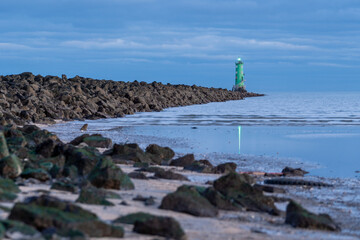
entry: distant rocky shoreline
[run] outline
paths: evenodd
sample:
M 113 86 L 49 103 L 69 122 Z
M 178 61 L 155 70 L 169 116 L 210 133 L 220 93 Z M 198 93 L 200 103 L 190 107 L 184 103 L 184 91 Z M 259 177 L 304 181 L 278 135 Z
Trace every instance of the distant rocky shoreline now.
M 233 100 L 238 100 L 248 97 L 262 96 L 264 95 L 248 92 L 235 92 L 219 88 L 210 88 L 195 86 L 162 84 L 158 82 L 149 83 L 136 81 L 132 82 L 126 82 L 107 80 L 98 80 L 76 76 L 68 79 L 64 74 L 63 77 L 34 75 L 28 72 L 15 75 L 0 76 L 0 117 L 3 126 L 7 123 L 12 124 L 23 125 L 27 123 L 55 123 L 54 120 L 59 119 L 67 121 L 71 120 L 94 119 L 120 117 L 137 112 L 162 111 L 164 108 Z

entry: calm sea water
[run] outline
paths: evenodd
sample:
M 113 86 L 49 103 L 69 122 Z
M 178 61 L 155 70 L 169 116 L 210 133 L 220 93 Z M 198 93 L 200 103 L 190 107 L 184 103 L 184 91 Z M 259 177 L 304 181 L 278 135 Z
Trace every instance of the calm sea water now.
M 360 93 L 273 93 L 264 97 L 250 98 L 244 100 L 174 108 L 170 108 L 161 112 L 141 113 L 116 119 L 107 119 L 88 121 L 90 133 L 96 132 L 112 138 L 114 142 L 137 142 L 144 147 L 152 142 L 172 147 L 176 152 L 183 153 L 193 152 L 199 156 L 207 157 L 215 163 L 226 161 L 239 161 L 256 159 L 257 164 L 253 169 L 247 164 L 247 170 L 260 170 L 279 171 L 286 165 L 307 167 L 313 175 L 337 177 L 359 177 L 360 163 Z M 57 133 L 63 140 L 68 141 L 80 134 L 79 130 L 84 122 L 76 121 L 47 127 Z

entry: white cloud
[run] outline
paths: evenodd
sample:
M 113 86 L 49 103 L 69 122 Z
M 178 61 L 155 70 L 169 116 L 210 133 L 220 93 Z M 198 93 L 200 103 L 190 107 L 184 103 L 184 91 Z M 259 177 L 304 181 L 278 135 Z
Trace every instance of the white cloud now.
M 0 42 L 0 49 L 3 50 L 22 50 L 31 49 L 31 47 L 25 45 L 12 43 L 4 43 Z
M 142 44 L 131 41 L 126 40 L 119 38 L 115 39 L 110 39 L 106 40 L 104 39 L 84 40 L 76 40 L 66 41 L 61 44 L 61 45 L 65 46 L 81 48 L 88 49 L 107 49 L 128 48 L 141 48 L 145 47 Z

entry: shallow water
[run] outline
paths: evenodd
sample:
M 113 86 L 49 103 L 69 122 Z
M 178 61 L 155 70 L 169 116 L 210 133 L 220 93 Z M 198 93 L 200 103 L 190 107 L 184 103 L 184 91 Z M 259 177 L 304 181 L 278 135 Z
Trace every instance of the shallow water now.
M 360 149 L 357 145 L 360 141 L 360 93 L 282 93 L 280 94 L 270 94 L 264 97 L 250 98 L 244 100 L 174 108 L 167 109 L 161 112 L 141 113 L 117 119 L 105 119 L 93 121 L 86 121 L 89 125 L 89 132 L 100 132 L 104 135 L 112 138 L 114 142 L 138 142 L 143 147 L 151 143 L 156 143 L 174 148 L 176 152 L 181 153 L 193 152 L 199 157 L 208 158 L 216 164 L 227 160 L 236 161 L 247 170 L 254 170 L 280 171 L 286 164 L 294 167 L 303 166 L 310 170 L 311 174 L 329 177 L 359 177 L 360 173 L 354 172 L 360 170 Z M 79 129 L 84 122 L 75 121 L 48 127 L 48 129 L 57 133 L 64 140 L 70 140 L 81 133 Z M 250 164 L 241 164 L 245 161 L 257 161 L 253 169 Z

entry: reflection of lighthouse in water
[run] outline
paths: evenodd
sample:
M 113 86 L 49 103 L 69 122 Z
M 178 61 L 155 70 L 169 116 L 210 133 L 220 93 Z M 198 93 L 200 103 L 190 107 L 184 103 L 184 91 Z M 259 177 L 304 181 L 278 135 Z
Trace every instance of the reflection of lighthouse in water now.
M 237 62 L 235 62 L 236 66 L 236 73 L 235 80 L 235 84 L 233 88 L 233 91 L 245 91 L 245 86 L 244 81 L 245 83 L 244 74 L 245 76 L 243 69 L 243 63 L 240 57 L 239 59 L 238 57 Z
M 238 145 L 239 143 L 238 147 L 239 149 L 238 153 L 241 154 L 241 126 L 238 126 L 238 136 L 239 138 Z

